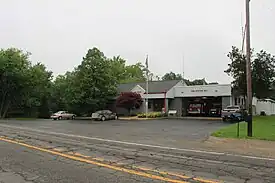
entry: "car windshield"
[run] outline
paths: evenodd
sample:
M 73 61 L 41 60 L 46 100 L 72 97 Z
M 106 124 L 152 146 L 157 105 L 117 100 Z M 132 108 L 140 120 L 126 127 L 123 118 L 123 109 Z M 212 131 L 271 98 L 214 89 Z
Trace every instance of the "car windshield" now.
M 59 111 L 54 114 L 61 114 L 65 111 Z
M 190 104 L 190 106 L 188 107 L 193 108 L 200 108 L 201 106 L 201 104 Z

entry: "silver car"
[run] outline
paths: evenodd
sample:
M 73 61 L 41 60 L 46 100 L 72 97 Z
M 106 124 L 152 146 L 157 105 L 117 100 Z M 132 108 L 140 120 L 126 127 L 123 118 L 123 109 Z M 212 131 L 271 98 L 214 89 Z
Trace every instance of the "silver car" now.
M 99 120 L 103 121 L 108 120 L 114 120 L 118 119 L 118 118 L 117 114 L 112 112 L 113 111 L 107 110 L 100 110 L 102 111 L 98 111 L 94 113 L 92 113 L 92 119 L 95 120 Z
M 69 111 L 59 111 L 55 113 L 52 115 L 51 114 L 51 119 L 55 120 L 70 119 L 75 119 L 76 115 L 68 112 Z

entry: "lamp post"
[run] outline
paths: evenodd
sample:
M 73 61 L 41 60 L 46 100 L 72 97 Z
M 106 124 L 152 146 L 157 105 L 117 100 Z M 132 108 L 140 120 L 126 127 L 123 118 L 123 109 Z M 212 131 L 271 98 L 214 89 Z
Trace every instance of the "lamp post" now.
M 247 136 L 252 137 L 253 132 L 252 131 L 252 90 L 251 71 L 251 55 L 250 36 L 250 0 L 245 0 L 246 2 L 246 71 L 247 89 L 247 102 L 248 116 L 247 121 L 248 125 L 247 132 Z

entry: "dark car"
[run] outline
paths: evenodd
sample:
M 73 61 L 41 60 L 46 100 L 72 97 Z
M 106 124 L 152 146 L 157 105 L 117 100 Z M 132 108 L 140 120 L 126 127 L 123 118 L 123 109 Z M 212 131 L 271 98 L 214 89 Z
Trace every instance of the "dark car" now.
M 112 112 L 113 111 L 107 110 L 100 110 L 102 111 L 97 111 L 94 113 L 92 113 L 92 119 L 95 120 L 99 120 L 103 121 L 108 120 L 114 120 L 118 119 L 118 118 L 117 114 Z

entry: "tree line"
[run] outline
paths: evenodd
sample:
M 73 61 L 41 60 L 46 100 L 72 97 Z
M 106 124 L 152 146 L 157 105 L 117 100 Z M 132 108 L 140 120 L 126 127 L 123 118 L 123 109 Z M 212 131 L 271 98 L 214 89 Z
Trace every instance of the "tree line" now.
M 260 99 L 270 98 L 275 99 L 275 56 L 263 50 L 256 53 L 254 49 L 251 49 L 251 62 L 252 60 L 251 66 L 252 74 L 251 72 L 252 78 L 252 92 L 254 96 Z M 228 53 L 227 57 L 229 58 L 230 62 L 227 69 L 223 71 L 233 78 L 232 86 L 234 94 L 246 97 L 247 93 L 246 69 L 246 57 L 242 50 L 234 46 L 233 46 L 231 51 Z
M 125 83 L 146 81 L 146 73 L 147 69 L 141 62 L 131 65 L 127 65 L 125 60 L 119 56 L 115 56 L 111 58 L 106 57 L 103 52 L 96 48 L 89 49 L 79 65 L 72 70 L 65 73 L 54 78 L 53 72 L 47 69 L 44 64 L 40 63 L 33 64 L 30 60 L 30 53 L 14 48 L 0 49 L 0 118 L 11 117 L 36 117 L 47 118 L 53 112 L 60 110 L 66 110 L 81 115 L 88 115 L 94 111 L 107 107 L 110 101 L 112 101 L 117 94 L 117 85 L 121 83 Z M 253 90 L 256 96 L 265 97 L 271 97 L 274 86 L 274 56 L 262 51 L 254 55 L 256 56 L 253 62 Z M 234 46 L 228 56 L 231 61 L 228 68 L 225 72 L 234 78 L 233 86 L 240 94 L 245 95 L 245 82 L 244 78 L 245 70 L 244 71 L 245 56 Z M 197 79 L 192 81 L 183 78 L 181 74 L 170 72 L 161 77 L 155 75 L 149 71 L 150 80 L 165 80 L 184 79 L 188 85 L 217 84 L 216 82 L 212 83 L 208 83 L 203 79 Z

